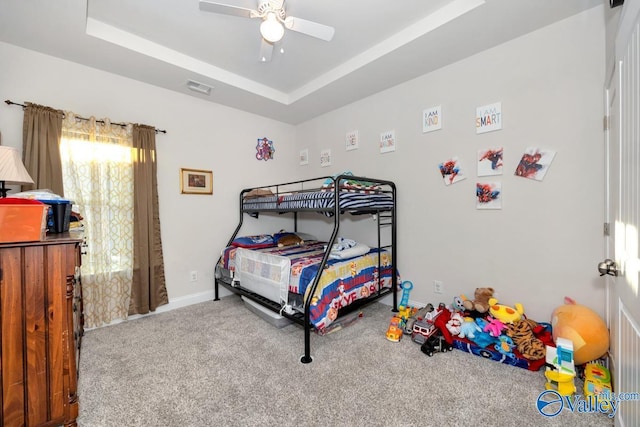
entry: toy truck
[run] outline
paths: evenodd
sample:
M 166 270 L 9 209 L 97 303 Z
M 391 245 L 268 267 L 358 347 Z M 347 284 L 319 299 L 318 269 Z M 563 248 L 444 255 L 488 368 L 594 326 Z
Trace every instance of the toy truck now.
M 447 352 L 452 350 L 453 346 L 447 342 L 441 333 L 437 333 L 426 339 L 426 340 L 421 346 L 421 351 L 427 355 L 427 356 L 432 357 L 435 352 Z
M 414 323 L 411 336 L 413 341 L 419 344 L 423 344 L 428 338 L 435 334 L 438 330 L 434 323 L 436 318 L 441 314 L 443 309 L 440 306 L 438 309 L 427 313 L 424 318 L 418 318 Z

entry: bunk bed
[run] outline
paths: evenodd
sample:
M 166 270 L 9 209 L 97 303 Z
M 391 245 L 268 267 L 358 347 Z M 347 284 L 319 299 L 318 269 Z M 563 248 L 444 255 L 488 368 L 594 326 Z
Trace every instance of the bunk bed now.
M 333 177 L 328 176 L 273 185 L 242 189 L 239 200 L 239 222 L 218 260 L 215 270 L 215 300 L 219 300 L 219 285 L 291 321 L 304 327 L 304 353 L 300 362 L 307 363 L 312 361 L 310 350 L 310 335 L 313 330 L 320 332 L 362 307 L 388 295 L 393 296 L 393 310 L 397 311 L 399 274 L 397 264 L 396 219 L 396 188 L 394 182 L 344 173 Z M 293 225 L 291 233 L 298 233 L 299 213 L 313 212 L 325 215 L 332 226 L 331 235 L 327 241 L 312 240 L 293 246 L 277 247 L 275 235 L 244 236 L 241 232 L 246 217 L 259 218 L 261 213 L 291 215 Z M 340 224 L 346 214 L 373 216 L 377 235 L 376 247 L 356 244 L 340 254 L 344 240 L 340 235 Z

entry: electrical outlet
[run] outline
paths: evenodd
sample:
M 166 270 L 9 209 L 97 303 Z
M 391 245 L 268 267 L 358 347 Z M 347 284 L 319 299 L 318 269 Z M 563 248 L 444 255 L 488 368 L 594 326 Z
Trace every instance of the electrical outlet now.
M 197 271 L 191 271 L 190 274 L 190 281 L 192 282 L 196 282 L 198 279 L 198 275 Z
M 443 282 L 441 281 L 435 280 L 434 283 L 434 293 L 442 294 L 444 291 L 443 286 Z

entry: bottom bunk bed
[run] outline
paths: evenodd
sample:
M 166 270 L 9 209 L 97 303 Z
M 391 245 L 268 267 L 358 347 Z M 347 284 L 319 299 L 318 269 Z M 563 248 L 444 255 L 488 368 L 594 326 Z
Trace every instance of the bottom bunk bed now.
M 257 247 L 237 246 L 233 244 L 224 249 L 216 268 L 216 282 L 235 293 L 246 297 L 290 320 L 314 329 L 321 335 L 340 317 L 384 296 L 395 292 L 393 282 L 395 275 L 390 252 L 384 249 L 368 247 L 362 244 L 339 251 L 328 251 L 328 242 L 314 240 L 286 247 L 268 246 L 261 247 L 270 236 L 245 236 L 241 240 L 254 240 Z M 306 347 L 303 362 L 311 361 Z M 313 286 L 319 271 L 320 275 L 317 286 Z M 329 259 L 323 264 L 324 255 L 329 253 Z

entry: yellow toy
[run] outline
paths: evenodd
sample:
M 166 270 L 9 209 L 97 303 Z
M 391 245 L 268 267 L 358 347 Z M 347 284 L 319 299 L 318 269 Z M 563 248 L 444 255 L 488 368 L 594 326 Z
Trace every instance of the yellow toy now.
M 606 396 L 611 395 L 613 391 L 611 385 L 611 375 L 609 370 L 601 364 L 590 362 L 585 365 L 584 376 L 585 374 L 584 383 L 584 396 L 599 396 L 602 400 L 607 402 L 604 408 L 610 410 L 609 401 Z
M 500 321 L 505 324 L 512 323 L 522 318 L 524 311 L 522 304 L 518 303 L 515 304 L 515 308 L 500 304 L 497 304 L 498 300 L 495 298 L 489 298 L 489 312 L 492 316 Z
M 556 390 L 560 395 L 565 396 L 569 396 L 576 392 L 576 388 L 574 382 L 575 374 L 564 373 L 553 370 L 545 370 L 545 376 L 548 380 L 545 384 L 545 388 L 549 390 Z
M 574 361 L 575 365 L 581 365 L 593 360 L 598 359 L 607 353 L 609 346 L 609 334 L 605 323 L 597 313 L 585 306 L 576 303 L 571 298 L 565 298 L 565 304 L 557 308 L 553 311 L 551 320 L 552 328 L 552 335 L 555 342 L 559 336 L 571 340 L 573 344 L 574 356 Z

